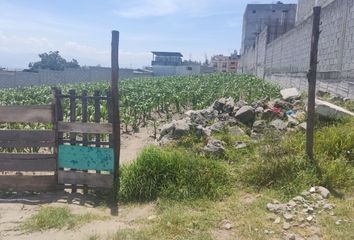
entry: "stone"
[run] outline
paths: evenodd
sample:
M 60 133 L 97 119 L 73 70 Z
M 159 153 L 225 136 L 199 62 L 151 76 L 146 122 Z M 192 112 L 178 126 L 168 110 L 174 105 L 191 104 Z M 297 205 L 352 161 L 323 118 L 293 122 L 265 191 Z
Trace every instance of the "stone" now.
M 224 154 L 225 150 L 224 145 L 223 147 L 224 143 L 221 141 L 212 139 L 210 140 L 209 140 L 207 144 L 204 148 L 204 151 L 208 153 L 219 154 Z
M 253 131 L 259 133 L 263 132 L 266 127 L 266 121 L 264 120 L 258 120 L 254 122 L 253 127 Z
M 227 231 L 228 230 L 232 229 L 233 225 L 230 223 L 226 223 L 224 227 Z
M 213 107 L 216 111 L 221 112 L 222 112 L 227 100 L 225 99 L 227 98 L 222 98 L 220 99 L 215 101 L 213 105 Z
M 316 193 L 316 187 L 311 187 L 309 191 L 311 193 Z
M 295 234 L 290 234 L 287 236 L 287 240 L 296 240 L 297 239 Z
M 289 207 L 294 208 L 298 205 L 297 204 L 294 200 L 290 200 L 287 204 Z
M 165 135 L 169 135 L 168 134 L 173 132 L 175 128 L 175 122 L 171 122 L 171 123 L 166 124 L 162 126 L 160 132 L 160 136 L 159 140 L 161 140 Z
M 313 216 L 309 216 L 305 219 L 309 222 L 312 222 L 314 218 Z
M 249 104 L 245 101 L 241 100 L 239 100 L 236 104 L 235 106 L 239 109 L 243 107 L 244 106 L 248 105 Z
M 264 112 L 264 108 L 262 107 L 257 107 L 256 109 L 255 107 L 255 112 L 258 116 L 258 114 L 262 114 Z
M 234 146 L 235 148 L 236 149 L 240 149 L 248 147 L 247 146 L 247 144 L 243 142 L 236 142 Z
M 307 123 L 305 122 L 302 123 L 297 126 L 302 130 L 306 130 L 307 128 Z
M 347 110 L 334 104 L 324 101 L 316 99 L 316 105 L 315 112 L 321 117 L 329 119 L 336 119 L 344 117 L 354 117 L 354 113 Z
M 288 116 L 288 127 L 294 127 L 298 125 L 299 125 L 299 121 L 295 118 L 291 116 Z
M 221 224 L 225 230 L 231 230 L 233 228 L 233 224 L 228 220 L 223 220 L 221 223 Z
M 235 105 L 234 99 L 231 97 L 227 98 L 222 98 L 214 102 L 213 106 L 213 110 L 214 109 L 220 113 L 232 113 L 234 109 Z
M 295 99 L 300 97 L 300 92 L 295 88 L 288 88 L 286 89 L 282 89 L 280 92 L 280 93 L 282 97 L 282 99 L 286 100 Z
M 283 121 L 279 119 L 277 119 L 273 121 L 270 123 L 270 127 L 271 126 L 280 131 L 283 131 L 287 129 L 287 123 L 286 123 Z
M 284 204 L 280 204 L 268 203 L 266 207 L 267 207 L 268 211 L 275 213 L 278 213 L 285 210 L 286 209 L 286 205 Z
M 245 133 L 241 128 L 237 126 L 232 126 L 234 127 L 230 127 L 228 130 L 229 134 L 236 136 L 241 136 L 245 135 Z
M 273 223 L 275 224 L 279 224 L 281 222 L 281 218 L 279 217 L 277 217 L 274 221 Z
M 285 213 L 283 216 L 286 221 L 292 221 L 294 217 L 293 215 L 289 213 Z
M 175 121 L 175 128 L 173 132 L 173 137 L 175 138 L 179 138 L 188 134 L 189 134 L 190 130 L 190 119 L 188 118 L 184 118 L 186 119 L 180 119 L 182 120 Z
M 302 203 L 306 201 L 305 200 L 304 197 L 300 196 L 297 196 L 295 197 L 291 200 Z
M 197 134 L 200 136 L 206 137 L 207 138 L 211 136 L 211 132 L 210 128 L 204 128 L 203 126 L 199 125 L 195 128 Z
M 223 108 L 223 112 L 228 113 L 232 113 L 234 109 L 235 105 L 234 99 L 231 97 L 230 97 L 227 99 L 226 100 L 225 104 Z
M 333 204 L 327 204 L 329 203 L 323 205 L 323 207 L 324 210 L 331 210 L 335 208 L 335 205 Z
M 330 193 L 330 191 L 326 188 L 321 186 L 317 186 L 319 187 L 316 187 L 316 192 L 320 194 L 323 198 L 327 199 L 329 197 Z
M 338 220 L 334 223 L 337 225 L 340 225 L 342 222 L 342 220 Z
M 283 225 L 283 229 L 285 230 L 289 230 L 291 228 L 291 224 L 287 222 L 284 222 Z
M 156 215 L 152 215 L 147 218 L 149 220 L 153 220 L 157 218 L 157 216 Z
M 189 113 L 191 114 L 190 115 L 191 123 L 192 123 L 196 125 L 200 125 L 204 127 L 206 127 L 208 122 L 208 119 L 206 118 L 202 115 L 202 111 L 193 111 Z
M 214 107 L 210 107 L 199 111 L 200 115 L 202 116 L 209 121 L 211 121 L 215 119 L 218 115 L 218 112 L 217 111 L 212 108 Z
M 245 124 L 245 125 L 252 126 L 255 120 L 255 112 L 253 108 L 254 107 L 248 106 L 243 106 L 236 112 L 235 117 L 237 119 L 241 122 Z
M 214 132 L 218 133 L 222 132 L 225 128 L 226 127 L 226 123 L 221 121 L 217 122 L 210 126 L 210 131 L 211 129 L 212 133 L 216 133 Z

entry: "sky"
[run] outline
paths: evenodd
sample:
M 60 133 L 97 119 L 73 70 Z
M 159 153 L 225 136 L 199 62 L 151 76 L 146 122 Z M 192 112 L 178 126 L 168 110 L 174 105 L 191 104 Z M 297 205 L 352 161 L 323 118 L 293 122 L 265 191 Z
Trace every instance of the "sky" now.
M 15 69 L 22 69 L 27 67 L 29 62 L 39 61 L 38 53 L 58 50 L 62 56 L 68 60 L 77 59 L 81 65 L 94 66 L 98 65 L 110 67 L 110 59 L 111 30 L 118 30 L 120 34 L 120 52 L 119 59 L 121 67 L 136 68 L 150 65 L 152 58 L 151 51 L 174 51 L 181 52 L 186 60 L 204 61 L 206 55 L 209 59 L 212 55 L 219 54 L 229 55 L 234 49 L 239 50 L 241 45 L 242 23 L 243 14 L 247 3 L 271 3 L 277 1 L 267 0 L 155 0 L 50 0 L 0 0 L 0 67 Z M 284 3 L 296 3 L 296 0 L 283 0 Z

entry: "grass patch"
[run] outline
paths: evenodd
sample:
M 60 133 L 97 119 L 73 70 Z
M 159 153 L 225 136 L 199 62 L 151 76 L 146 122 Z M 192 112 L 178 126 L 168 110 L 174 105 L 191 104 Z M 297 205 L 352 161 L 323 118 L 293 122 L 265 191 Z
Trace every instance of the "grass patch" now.
M 165 149 L 151 146 L 145 149 L 140 155 L 135 162 L 130 165 L 126 166 L 122 169 L 121 184 L 121 196 L 124 201 L 145 201 L 154 200 L 160 197 L 164 197 L 174 199 L 178 199 L 201 198 L 205 197 L 213 199 L 219 197 L 224 193 L 229 182 L 229 177 L 227 165 L 221 162 L 203 158 L 182 149 Z
M 307 158 L 305 154 L 305 133 L 301 132 L 294 134 L 290 134 L 278 139 L 271 137 L 271 140 L 267 139 L 258 146 L 257 154 L 253 155 L 250 160 L 244 162 L 243 166 L 239 172 L 243 181 L 249 185 L 258 188 L 274 187 L 290 197 L 313 185 L 322 185 L 332 190 L 341 190 L 350 188 L 354 186 L 354 121 L 344 121 L 333 125 L 327 126 L 317 130 L 315 136 L 315 145 L 316 159 L 315 163 L 311 163 Z
M 92 214 L 72 214 L 68 208 L 64 207 L 44 207 L 39 210 L 40 211 L 28 219 L 23 223 L 21 227 L 22 229 L 30 232 L 35 231 L 41 231 L 51 229 L 61 229 L 65 228 L 68 229 L 72 229 L 83 224 L 96 220 L 104 220 L 107 218 Z

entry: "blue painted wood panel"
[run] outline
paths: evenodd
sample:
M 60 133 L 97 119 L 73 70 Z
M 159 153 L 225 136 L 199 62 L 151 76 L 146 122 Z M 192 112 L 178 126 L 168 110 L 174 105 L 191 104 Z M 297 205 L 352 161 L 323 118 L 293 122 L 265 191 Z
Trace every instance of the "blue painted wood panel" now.
M 80 170 L 89 170 L 108 171 L 113 172 L 114 161 L 113 154 L 113 148 L 104 148 L 81 146 L 63 145 L 59 145 L 58 153 L 59 155 L 58 160 L 58 164 L 59 168 L 70 168 Z

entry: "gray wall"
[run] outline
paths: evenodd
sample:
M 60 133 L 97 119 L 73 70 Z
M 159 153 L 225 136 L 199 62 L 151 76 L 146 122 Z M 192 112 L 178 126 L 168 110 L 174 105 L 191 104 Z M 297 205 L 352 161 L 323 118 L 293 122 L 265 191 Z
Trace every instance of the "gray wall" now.
M 111 68 L 93 67 L 88 68 L 74 69 L 67 69 L 63 71 L 40 70 L 38 73 L 25 72 L 9 71 L 0 71 L 0 88 L 8 88 L 21 87 L 41 85 L 53 85 L 64 83 L 77 83 L 88 82 L 109 81 L 111 78 Z M 152 76 L 149 74 L 136 74 L 133 69 L 120 69 L 119 73 L 120 75 L 120 79 L 126 79 L 135 77 L 148 76 Z
M 297 20 L 297 24 L 301 22 L 312 15 L 313 9 L 316 5 L 324 7 L 335 0 L 298 0 Z
M 335 0 L 327 5 L 322 9 L 321 22 L 322 20 L 319 48 L 319 57 L 318 74 L 319 86 L 342 96 L 354 98 L 354 0 Z M 248 49 L 241 58 L 240 65 L 240 72 L 254 74 L 276 82 L 294 83 L 294 85 L 307 85 L 306 74 L 309 68 L 312 22 L 312 15 L 310 17 L 298 24 L 291 30 L 272 42 L 267 44 L 264 40 L 267 30 L 266 28 L 257 38 L 255 47 Z

